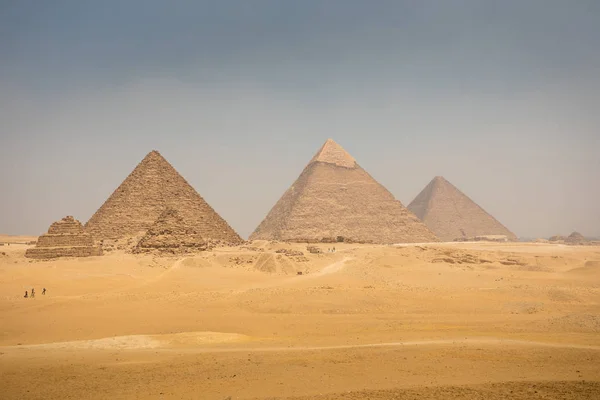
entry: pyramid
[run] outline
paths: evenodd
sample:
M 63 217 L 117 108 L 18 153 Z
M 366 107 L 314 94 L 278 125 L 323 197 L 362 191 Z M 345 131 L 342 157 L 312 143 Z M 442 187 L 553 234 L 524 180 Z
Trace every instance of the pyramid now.
M 515 235 L 458 189 L 440 175 L 432 180 L 407 207 L 418 217 L 441 239 L 445 241 L 463 240 L 483 236 L 491 236 L 504 235 L 509 240 L 518 240 Z
M 287 190 L 250 237 L 251 240 L 260 240 L 306 241 L 310 242 L 339 240 L 378 243 L 423 242 L 439 241 L 434 234 L 410 212 L 387 190 L 358 165 L 355 159 L 333 140 L 329 138 L 308 164 L 293 185 Z
M 151 252 L 163 253 L 180 254 L 206 250 L 210 247 L 208 242 L 199 234 L 195 227 L 187 223 L 181 216 L 178 211 L 172 208 L 167 208 L 152 225 L 141 239 L 133 250 L 133 253 L 153 253 Z
M 586 238 L 580 233 L 575 231 L 570 234 L 564 241 L 570 244 L 582 244 L 586 242 Z
M 53 223 L 48 230 L 47 234 L 40 236 L 37 241 L 36 247 L 27 249 L 24 257 L 40 259 L 49 259 L 61 257 L 78 257 L 97 256 L 102 255 L 102 251 L 100 247 L 95 245 L 93 238 L 89 233 L 85 233 L 82 224 L 71 216 L 67 216 L 61 220 Z
M 175 209 L 184 220 L 198 232 L 203 238 L 220 241 L 231 244 L 239 244 L 242 240 L 239 236 L 206 202 L 170 164 L 162 157 L 158 151 L 152 151 L 146 156 L 89 220 L 85 226 L 86 230 L 99 239 L 119 239 L 144 234 L 167 208 Z

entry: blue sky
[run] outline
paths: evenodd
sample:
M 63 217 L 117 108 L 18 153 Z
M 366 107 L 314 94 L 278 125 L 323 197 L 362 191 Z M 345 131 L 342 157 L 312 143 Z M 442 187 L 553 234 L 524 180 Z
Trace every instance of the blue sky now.
M 436 175 L 443 175 L 520 236 L 546 236 L 576 231 L 600 237 L 600 118 L 597 111 L 600 101 L 600 4 L 596 1 L 351 1 L 148 1 L 134 0 L 91 2 L 58 0 L 50 2 L 0 0 L 0 188 L 0 233 L 40 234 L 54 221 L 69 213 L 85 222 L 150 149 L 158 149 L 200 193 L 240 234 L 247 238 L 328 136 L 339 142 L 373 176 L 406 205 Z

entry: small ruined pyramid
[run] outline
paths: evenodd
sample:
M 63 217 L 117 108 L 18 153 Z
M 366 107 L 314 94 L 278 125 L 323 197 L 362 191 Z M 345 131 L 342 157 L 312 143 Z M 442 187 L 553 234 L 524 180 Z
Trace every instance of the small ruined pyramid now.
M 207 240 L 221 241 L 230 244 L 239 244 L 242 240 L 238 234 L 227 224 L 168 162 L 162 157 L 158 151 L 152 151 L 146 156 L 89 220 L 85 226 L 86 230 L 99 239 L 119 239 L 144 234 L 167 208 L 175 209 L 183 219 Z
M 209 244 L 196 229 L 194 226 L 190 225 L 180 216 L 178 211 L 171 208 L 167 208 L 148 230 L 133 250 L 133 253 L 163 253 L 180 254 L 206 250 L 209 248 Z
M 93 238 L 89 233 L 85 233 L 82 224 L 71 216 L 67 216 L 61 220 L 53 223 L 49 228 L 47 233 L 39 237 L 36 244 L 36 247 L 27 249 L 24 257 L 39 259 L 49 259 L 61 257 L 78 257 L 97 256 L 102 255 L 102 251 L 100 247 L 95 245 Z
M 453 185 L 441 176 L 436 176 L 407 207 L 418 217 L 440 238 L 445 241 L 463 240 L 483 236 L 505 236 L 509 240 L 517 240 L 516 236 L 504 226 Z
M 565 240 L 565 242 L 569 244 L 583 244 L 587 241 L 585 237 L 580 233 L 576 231 L 573 231 Z
M 287 190 L 252 234 L 249 240 L 260 240 L 307 241 L 307 242 L 343 240 L 348 241 L 378 243 L 427 242 L 438 241 L 434 234 L 409 211 L 384 187 L 374 179 L 356 163 L 355 159 L 333 140 L 329 138 L 308 164 L 293 185 Z

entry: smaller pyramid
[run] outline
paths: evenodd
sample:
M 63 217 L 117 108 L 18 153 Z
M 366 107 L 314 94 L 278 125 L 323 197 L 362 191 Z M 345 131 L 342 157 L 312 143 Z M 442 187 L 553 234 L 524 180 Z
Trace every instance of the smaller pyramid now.
M 446 241 L 465 240 L 485 236 L 506 236 L 507 240 L 513 241 L 517 240 L 516 235 L 510 231 L 482 208 L 443 177 L 437 175 L 409 205 L 408 209 L 414 213 L 421 221 L 442 240 Z
M 580 233 L 575 231 L 576 232 L 571 233 L 565 240 L 566 243 L 573 244 L 583 244 L 587 241 L 585 237 Z
M 67 216 L 61 220 L 53 223 L 48 230 L 47 234 L 40 236 L 37 241 L 36 247 L 28 249 L 25 254 L 25 257 L 39 259 L 49 259 L 61 257 L 78 257 L 97 256 L 102 255 L 102 251 L 100 247 L 95 245 L 93 237 L 89 233 L 85 233 L 82 224 L 71 216 Z
M 140 240 L 131 252 L 138 254 L 141 253 L 160 253 L 183 254 L 207 250 L 211 247 L 194 226 L 185 221 L 178 211 L 172 208 L 167 208 L 159 217 Z

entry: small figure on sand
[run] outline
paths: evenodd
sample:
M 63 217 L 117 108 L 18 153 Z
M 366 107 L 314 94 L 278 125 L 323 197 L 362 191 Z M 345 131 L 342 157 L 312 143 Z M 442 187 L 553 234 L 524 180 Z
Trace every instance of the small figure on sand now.
M 25 291 L 25 293 L 24 298 L 28 298 L 28 291 Z
M 35 296 L 35 292 L 34 288 L 32 288 L 31 293 L 31 298 L 34 298 Z
M 43 288 L 42 295 L 45 295 L 46 291 L 46 288 Z

